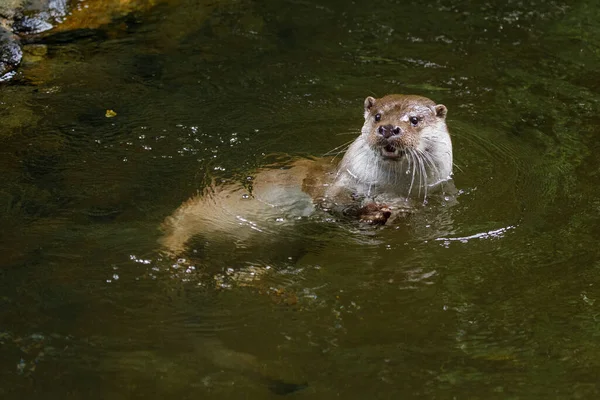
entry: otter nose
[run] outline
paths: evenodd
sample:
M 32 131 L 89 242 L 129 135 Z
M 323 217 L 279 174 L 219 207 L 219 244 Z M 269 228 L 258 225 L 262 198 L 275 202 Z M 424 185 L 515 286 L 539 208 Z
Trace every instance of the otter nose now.
M 378 128 L 378 133 L 387 139 L 388 138 L 394 135 L 397 135 L 401 133 L 401 129 L 397 126 L 389 125 L 383 125 Z

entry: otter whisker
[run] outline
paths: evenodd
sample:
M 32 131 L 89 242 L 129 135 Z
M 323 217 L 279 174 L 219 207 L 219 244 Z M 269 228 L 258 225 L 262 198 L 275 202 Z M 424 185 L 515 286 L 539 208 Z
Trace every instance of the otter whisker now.
M 481 147 L 485 151 L 495 157 L 496 153 L 507 158 L 516 165 L 520 163 L 518 160 L 517 152 L 518 148 L 512 148 L 505 144 L 501 144 L 498 140 L 494 140 L 490 138 L 487 138 L 477 135 L 476 132 L 472 132 L 469 130 L 460 130 L 461 138 L 465 138 L 475 145 Z
M 338 146 L 323 154 L 322 156 L 327 156 L 335 154 L 335 156 L 337 156 L 342 153 L 346 151 L 354 141 L 355 140 L 351 140 L 351 141 L 346 142 L 341 145 Z
M 420 171 L 419 178 L 419 190 L 418 195 L 420 199 L 421 197 L 421 190 L 426 184 L 426 175 L 423 161 L 417 152 L 415 151 L 414 153 L 416 158 L 418 161 Z M 424 186 L 423 182 L 425 182 Z M 425 192 L 426 194 L 426 190 L 425 188 Z
M 425 164 L 425 162 L 423 162 L 422 167 L 423 168 L 424 180 L 425 184 L 424 185 L 424 197 L 423 202 L 425 203 L 427 199 L 428 194 L 428 190 L 429 186 L 427 182 L 428 182 L 428 176 Z M 424 156 L 423 159 L 425 159 Z
M 418 197 L 421 198 L 421 191 L 423 184 L 423 175 L 422 160 L 419 158 L 417 153 L 415 151 L 415 158 L 418 162 L 419 172 L 419 186 Z
M 425 163 L 422 157 L 421 158 L 421 163 L 420 163 L 422 171 L 423 181 L 424 182 L 423 186 L 424 190 L 424 194 L 423 201 L 425 202 L 427 198 L 428 190 L 427 177 L 428 179 Z
M 408 197 L 412 196 L 411 195 L 415 177 L 415 170 L 414 159 L 412 151 L 409 149 L 407 153 L 409 161 L 409 171 L 411 171 L 412 175 L 407 198 Z M 412 164 L 412 169 L 411 167 Z
M 415 149 L 422 157 L 424 161 L 428 164 L 429 164 L 430 168 L 435 174 L 436 177 L 440 178 L 439 174 L 440 175 L 438 167 L 436 165 L 429 154 L 418 149 Z
M 421 198 L 421 192 L 423 185 L 423 176 L 422 161 L 419 156 L 416 152 L 413 148 L 411 152 L 413 157 L 414 162 L 415 176 L 416 176 L 418 180 L 417 187 L 418 185 L 417 197 Z
M 349 135 L 356 135 L 356 130 L 354 129 L 349 129 L 348 131 L 344 132 L 339 132 L 335 134 L 336 136 Z
M 457 164 L 453 162 L 453 166 L 457 168 L 460 172 L 464 172 L 464 170 Z

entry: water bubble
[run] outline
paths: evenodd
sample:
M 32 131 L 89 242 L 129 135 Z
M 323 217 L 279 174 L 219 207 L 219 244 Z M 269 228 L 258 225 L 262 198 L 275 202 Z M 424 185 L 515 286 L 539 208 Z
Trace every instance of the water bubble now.
M 26 363 L 24 359 L 21 358 L 19 362 L 17 364 L 17 372 L 20 374 L 22 374 L 24 371 L 26 367 Z

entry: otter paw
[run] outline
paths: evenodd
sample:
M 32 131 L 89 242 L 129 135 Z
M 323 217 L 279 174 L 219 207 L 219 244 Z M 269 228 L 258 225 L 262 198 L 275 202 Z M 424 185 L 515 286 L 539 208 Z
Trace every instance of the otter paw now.
M 359 209 L 358 214 L 360 221 L 368 224 L 375 225 L 384 225 L 387 221 L 391 215 L 391 209 L 387 205 L 383 204 L 370 203 Z

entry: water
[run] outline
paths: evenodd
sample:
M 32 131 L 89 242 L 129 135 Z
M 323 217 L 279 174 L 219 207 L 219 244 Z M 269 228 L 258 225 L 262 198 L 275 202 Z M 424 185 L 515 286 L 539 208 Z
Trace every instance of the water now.
M 598 176 L 598 57 L 600 8 L 593 2 L 379 2 L 373 5 L 333 2 L 172 1 L 133 13 L 93 32 L 58 33 L 43 40 L 50 48 L 45 62 L 24 66 L 22 76 L 1 88 L 0 205 L 0 393 L 3 398 L 265 398 L 273 396 L 264 377 L 309 385 L 294 398 L 543 398 L 596 398 L 600 370 L 598 336 Z M 323 220 L 302 221 L 296 233 L 252 247 L 195 239 L 191 259 L 177 261 L 159 253 L 160 223 L 182 203 L 211 183 L 243 182 L 260 167 L 289 157 L 318 156 L 352 139 L 362 124 L 363 98 L 395 92 L 425 95 L 449 107 L 448 121 L 453 137 L 458 205 L 447 209 L 435 204 L 395 228 L 369 229 Z

